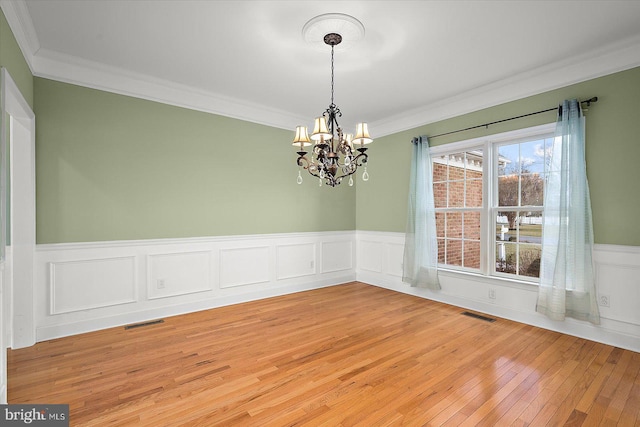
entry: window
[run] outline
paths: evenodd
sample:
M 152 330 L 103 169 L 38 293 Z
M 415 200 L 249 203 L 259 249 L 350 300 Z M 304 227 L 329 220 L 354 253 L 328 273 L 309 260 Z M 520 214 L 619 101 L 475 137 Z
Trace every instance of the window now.
M 544 210 L 544 186 L 555 124 L 551 124 L 508 133 L 435 147 L 431 149 L 438 249 L 438 260 L 440 267 L 476 272 L 487 275 L 507 277 L 533 281 L 539 277 L 542 231 L 542 217 Z

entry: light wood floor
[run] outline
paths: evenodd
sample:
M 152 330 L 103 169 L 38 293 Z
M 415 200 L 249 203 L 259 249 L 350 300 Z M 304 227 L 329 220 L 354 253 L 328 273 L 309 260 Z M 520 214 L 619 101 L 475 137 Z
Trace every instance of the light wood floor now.
M 30 348 L 9 351 L 9 403 L 69 403 L 71 426 L 289 426 L 298 425 L 349 426 L 423 425 L 640 426 L 640 354 L 501 319 L 491 323 L 461 315 L 462 309 L 358 283 L 349 284 L 169 318 L 160 324 L 127 330 L 117 328 L 44 342 Z

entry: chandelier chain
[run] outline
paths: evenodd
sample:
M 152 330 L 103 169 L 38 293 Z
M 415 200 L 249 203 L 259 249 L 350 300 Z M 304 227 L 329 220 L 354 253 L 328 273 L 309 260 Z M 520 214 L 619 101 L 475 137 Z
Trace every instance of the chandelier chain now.
M 334 102 L 334 47 L 332 44 L 331 49 L 331 105 L 335 105 Z

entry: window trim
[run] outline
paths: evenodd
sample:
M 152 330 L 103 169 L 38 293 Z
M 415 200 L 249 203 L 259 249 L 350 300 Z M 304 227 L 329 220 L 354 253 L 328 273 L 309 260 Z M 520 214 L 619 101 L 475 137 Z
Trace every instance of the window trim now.
M 499 207 L 496 202 L 497 192 L 497 186 L 498 166 L 495 160 L 499 147 L 503 143 L 515 144 L 530 141 L 538 136 L 554 134 L 556 123 L 552 122 L 546 124 L 519 129 L 430 147 L 430 154 L 432 159 L 439 156 L 481 148 L 486 158 L 490 158 L 491 162 L 483 162 L 483 200 L 481 210 L 480 240 L 481 252 L 480 267 L 479 271 L 463 267 L 458 267 L 450 265 L 438 264 L 438 269 L 450 272 L 476 275 L 484 278 L 491 279 L 505 280 L 522 284 L 538 286 L 538 279 L 497 272 L 490 267 L 495 264 L 495 225 L 491 226 L 490 221 L 494 218 L 494 213 Z M 490 185 L 492 191 L 488 191 Z

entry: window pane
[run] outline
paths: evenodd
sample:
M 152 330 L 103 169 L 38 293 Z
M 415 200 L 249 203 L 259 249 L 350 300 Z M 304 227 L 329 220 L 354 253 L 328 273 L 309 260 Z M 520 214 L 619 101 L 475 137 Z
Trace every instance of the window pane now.
M 496 242 L 496 271 L 501 272 L 515 274 L 517 270 L 517 244 L 508 242 Z
M 464 212 L 464 233 L 463 237 L 466 239 L 476 240 L 480 240 L 480 224 L 481 219 L 480 212 Z
M 498 179 L 498 198 L 499 206 L 511 206 L 515 207 L 519 206 L 519 189 L 520 183 L 519 176 L 515 174 L 509 174 L 511 175 L 500 176 Z
M 544 174 L 549 157 L 549 153 L 546 149 L 546 140 L 542 139 L 538 140 L 530 141 L 519 144 L 520 155 L 519 153 L 520 173 L 522 174 L 533 173 L 541 175 Z
M 505 212 L 499 212 L 496 221 L 496 272 L 512 273 L 516 273 L 517 251 L 517 227 L 516 223 L 517 213 L 513 211 L 507 211 Z M 508 226 L 511 221 L 513 227 Z
M 515 237 L 515 232 L 517 225 L 518 213 L 515 211 L 499 211 L 497 220 L 498 230 L 502 226 L 507 228 L 507 234 L 510 229 Z
M 541 247 L 538 245 L 524 244 L 519 246 L 519 274 L 524 276 L 533 277 L 539 277 L 540 269 Z
M 447 238 L 462 238 L 462 212 L 446 212 L 446 229 L 445 234 Z
M 462 266 L 462 240 L 447 240 L 446 249 L 446 264 L 456 266 Z
M 509 233 L 508 220 L 506 215 L 502 211 L 498 215 L 496 225 L 496 241 L 504 241 L 509 239 Z
M 480 241 L 474 241 L 464 240 L 464 267 L 475 268 L 480 268 Z
M 448 156 L 448 181 L 457 180 L 465 180 L 465 163 L 466 155 L 463 151 L 462 153 L 458 153 L 452 154 Z
M 483 175 L 483 171 L 482 152 L 480 151 L 466 153 L 466 173 L 465 177 L 467 180 L 474 179 L 481 179 Z
M 433 160 L 433 181 L 434 183 L 446 181 L 448 176 L 447 171 L 446 156 L 435 158 Z
M 533 173 L 531 174 L 523 174 L 521 177 L 521 205 L 526 206 L 543 206 L 543 197 L 544 181 L 543 174 Z
M 542 216 L 521 216 L 519 219 L 519 243 L 530 243 L 541 244 L 542 236 Z
M 436 218 L 436 236 L 439 237 L 445 237 L 445 213 L 443 212 L 438 212 L 435 214 Z
M 448 207 L 464 207 L 464 194 L 465 196 L 464 189 L 465 185 L 464 181 L 455 181 L 453 182 L 449 182 Z
M 437 238 L 438 250 L 438 263 L 445 264 L 446 262 L 445 258 L 446 252 L 446 243 L 445 239 L 441 238 Z
M 447 207 L 447 182 L 433 184 L 434 192 L 434 204 L 436 208 L 442 208 Z
M 466 180 L 466 207 L 482 207 L 482 198 L 483 194 L 482 189 L 482 181 L 483 180 L 479 179 Z

